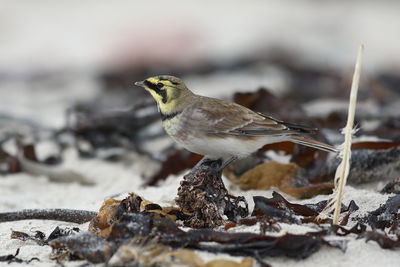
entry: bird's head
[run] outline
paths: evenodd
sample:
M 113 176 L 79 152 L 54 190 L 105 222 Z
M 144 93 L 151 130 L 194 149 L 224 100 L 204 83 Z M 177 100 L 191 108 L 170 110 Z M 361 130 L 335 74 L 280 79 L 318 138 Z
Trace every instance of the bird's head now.
M 136 82 L 135 85 L 145 88 L 152 95 L 156 102 L 161 112 L 166 114 L 174 112 L 180 107 L 184 105 L 186 97 L 194 94 L 186 87 L 186 86 L 181 79 L 173 76 L 165 75 L 159 75 L 161 76 L 156 76 L 145 79 L 144 81 Z

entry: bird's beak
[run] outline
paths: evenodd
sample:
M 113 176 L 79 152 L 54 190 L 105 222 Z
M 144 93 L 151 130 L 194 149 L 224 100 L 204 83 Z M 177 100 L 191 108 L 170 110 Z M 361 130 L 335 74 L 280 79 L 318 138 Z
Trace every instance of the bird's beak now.
M 140 87 L 144 87 L 144 81 L 139 81 L 134 83 L 135 85 Z

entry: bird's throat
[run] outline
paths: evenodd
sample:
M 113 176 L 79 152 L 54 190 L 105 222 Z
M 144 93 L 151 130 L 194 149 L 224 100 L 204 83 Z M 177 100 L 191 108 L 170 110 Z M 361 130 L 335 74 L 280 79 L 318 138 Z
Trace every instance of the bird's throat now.
M 163 122 L 169 120 L 173 119 L 174 118 L 182 112 L 183 111 L 178 111 L 167 114 L 162 112 L 161 110 L 160 112 L 161 118 Z

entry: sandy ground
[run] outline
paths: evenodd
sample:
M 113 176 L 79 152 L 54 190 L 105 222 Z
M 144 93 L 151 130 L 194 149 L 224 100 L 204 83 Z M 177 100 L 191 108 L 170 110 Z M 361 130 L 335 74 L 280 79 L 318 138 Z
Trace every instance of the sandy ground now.
M 18 210 L 25 208 L 63 208 L 86 209 L 96 211 L 104 199 L 112 195 L 118 194 L 121 198 L 128 192 L 132 191 L 152 201 L 165 205 L 172 204 L 181 176 L 172 176 L 156 187 L 140 187 L 142 182 L 137 169 L 124 167 L 120 164 L 112 164 L 97 160 L 80 160 L 72 150 L 67 155 L 65 166 L 85 174 L 90 179 L 96 182 L 96 186 L 83 186 L 76 184 L 63 184 L 51 182 L 45 177 L 35 177 L 25 174 L 8 175 L 0 179 L 0 187 L 2 192 L 0 198 L 0 211 Z M 274 266 L 353 266 L 360 264 L 364 266 L 396 266 L 400 260 L 399 251 L 383 250 L 374 242 L 365 243 L 365 239 L 355 240 L 354 236 L 349 236 L 342 239 L 349 240 L 347 252 L 343 253 L 337 249 L 325 247 L 305 260 L 300 261 L 282 257 L 278 258 L 267 258 L 266 261 Z M 48 235 L 56 226 L 69 227 L 78 227 L 83 230 L 87 230 L 88 224 L 79 225 L 68 223 L 49 221 L 33 220 L 4 223 L 0 224 L 0 233 L 1 255 L 14 253 L 20 247 L 20 258 L 27 259 L 38 256 L 40 263 L 30 263 L 34 266 L 53 266 L 54 262 L 49 259 L 51 250 L 48 246 L 41 247 L 31 241 L 25 242 L 10 239 L 11 229 L 28 232 L 38 230 L 42 231 Z M 382 195 L 371 190 L 366 190 L 347 187 L 344 202 L 345 204 L 354 199 L 361 209 L 353 215 L 361 215 L 376 208 L 387 199 L 388 195 Z M 281 230 L 291 233 L 302 233 L 315 230 L 312 225 L 292 225 L 280 223 Z M 253 195 L 271 196 L 273 190 L 240 192 L 231 187 L 235 194 L 245 195 L 249 203 Z M 233 257 L 226 255 L 216 255 L 203 252 L 199 254 L 206 260 L 221 258 L 240 260 L 240 257 Z M 229 231 L 242 231 L 259 232 L 259 226 L 250 227 L 240 226 Z M 305 203 L 317 202 L 328 197 L 326 196 L 319 196 L 314 199 L 299 201 Z M 66 266 L 75 266 L 79 263 L 70 262 Z

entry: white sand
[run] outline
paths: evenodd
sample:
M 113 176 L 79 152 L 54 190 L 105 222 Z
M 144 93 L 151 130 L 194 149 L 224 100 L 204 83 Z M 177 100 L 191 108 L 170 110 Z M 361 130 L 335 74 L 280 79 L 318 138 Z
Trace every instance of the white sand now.
M 137 175 L 138 171 L 132 168 L 124 167 L 120 164 L 108 163 L 98 160 L 79 160 L 71 151 L 66 159 L 66 166 L 76 166 L 76 170 L 86 174 L 96 182 L 96 186 L 83 186 L 76 184 L 63 184 L 50 182 L 44 177 L 35 177 L 25 174 L 9 175 L 0 179 L 0 186 L 2 193 L 0 197 L 0 211 L 18 210 L 25 208 L 69 208 L 97 210 L 105 197 L 124 192 L 133 191 L 150 200 L 167 206 L 173 202 L 181 176 L 171 176 L 157 187 L 140 188 L 141 178 Z M 349 240 L 347 253 L 343 253 L 337 249 L 325 247 L 307 259 L 299 261 L 283 257 L 264 259 L 275 266 L 317 266 L 321 265 L 330 266 L 355 266 L 355 264 L 370 264 L 375 263 L 381 266 L 393 266 L 400 261 L 399 251 L 383 250 L 374 242 L 365 243 L 364 239 L 358 240 L 352 235 L 341 239 Z M 78 227 L 83 230 L 87 229 L 87 223 L 83 225 L 51 221 L 32 220 L 4 223 L 0 224 L 0 250 L 2 255 L 15 252 L 17 248 L 21 249 L 19 258 L 26 259 L 37 257 L 42 261 L 38 263 L 30 263 L 36 266 L 53 266 L 54 262 L 49 259 L 51 249 L 46 246 L 41 247 L 31 241 L 25 242 L 10 239 L 11 229 L 28 232 L 38 230 L 43 231 L 48 235 L 56 226 L 67 227 Z M 385 202 L 388 196 L 371 191 L 347 187 L 345 195 L 344 204 L 354 199 L 361 209 L 353 215 L 361 215 L 377 208 L 380 204 Z M 312 225 L 293 225 L 281 223 L 282 232 L 296 233 L 300 234 L 318 229 Z M 259 224 L 252 226 L 241 226 L 228 230 L 232 232 L 259 232 Z M 226 255 L 217 255 L 203 252 L 199 254 L 206 260 L 221 258 L 231 259 L 235 258 L 239 261 L 242 257 L 233 257 Z M 271 196 L 272 190 L 262 191 L 236 192 L 236 194 L 244 194 L 248 198 L 253 195 Z M 300 201 L 300 203 L 310 203 L 320 201 L 328 196 L 318 196 L 313 199 Z M 74 266 L 78 263 L 68 263 L 67 266 Z

